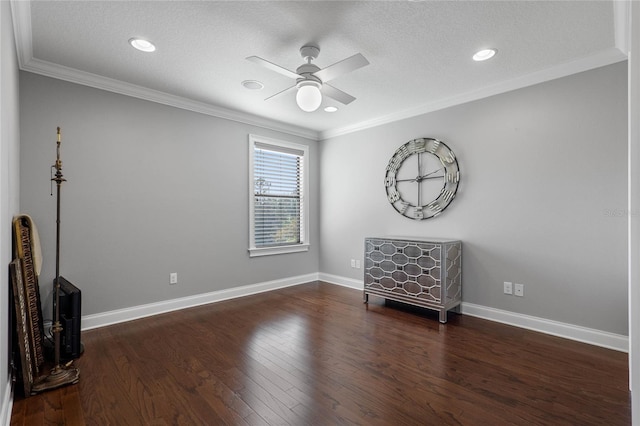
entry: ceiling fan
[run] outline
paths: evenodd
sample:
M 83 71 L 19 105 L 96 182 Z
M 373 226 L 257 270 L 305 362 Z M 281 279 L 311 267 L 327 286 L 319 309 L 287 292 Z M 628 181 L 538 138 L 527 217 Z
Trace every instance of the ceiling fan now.
M 354 55 L 322 69 L 310 62 L 318 57 L 320 50 L 319 46 L 309 44 L 300 48 L 300 53 L 306 63 L 297 68 L 294 72 L 256 56 L 251 56 L 246 59 L 271 70 L 296 80 L 296 84 L 265 99 L 267 100 L 293 89 L 297 89 L 296 102 L 301 109 L 306 112 L 313 112 L 321 105 L 323 94 L 336 100 L 341 103 L 346 105 L 352 102 L 356 98 L 326 83 L 344 74 L 355 70 L 369 64 L 368 60 L 360 53 Z

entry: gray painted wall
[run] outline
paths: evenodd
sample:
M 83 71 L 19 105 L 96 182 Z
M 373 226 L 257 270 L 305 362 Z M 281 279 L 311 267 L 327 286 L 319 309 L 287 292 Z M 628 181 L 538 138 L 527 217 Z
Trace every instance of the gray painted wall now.
M 350 268 L 350 258 L 361 258 L 364 237 L 389 234 L 460 238 L 464 243 L 464 302 L 481 305 L 627 335 L 627 250 L 626 235 L 627 177 L 626 62 L 317 143 L 295 137 L 26 73 L 21 73 L 21 210 L 34 216 L 39 226 L 46 258 L 41 282 L 46 305 L 54 272 L 55 198 L 49 195 L 49 169 L 55 158 L 55 126 L 62 126 L 64 173 L 69 180 L 63 188 L 62 274 L 83 288 L 84 315 L 298 275 L 319 272 L 361 280 L 363 271 Z M 253 133 L 309 144 L 312 157 L 311 252 L 250 259 L 247 253 L 247 133 Z M 441 217 L 419 223 L 399 216 L 387 203 L 383 184 L 384 168 L 396 148 L 408 140 L 422 136 L 435 137 L 448 143 L 458 156 L 463 177 L 458 196 Z M 503 280 L 525 284 L 525 298 L 502 295 Z M 168 286 L 169 272 L 179 272 L 179 285 Z
M 32 215 L 38 226 L 45 256 L 41 281 L 44 305 L 50 306 L 51 283 L 55 273 L 55 197 L 50 196 L 50 167 L 55 161 L 55 128 L 61 125 L 63 173 L 68 182 L 62 186 L 61 274 L 83 290 L 83 315 L 92 314 L 240 286 L 317 272 L 319 268 L 317 211 L 318 201 L 317 142 L 57 80 L 23 72 L 20 76 L 21 168 L 21 205 L 24 212 Z M 248 257 L 248 133 L 310 145 L 310 195 L 311 247 L 310 252 L 253 258 Z M 178 272 L 178 284 L 169 286 L 170 272 Z M 45 316 L 51 311 L 45 307 Z
M 626 335 L 628 330 L 627 310 L 627 62 L 609 66 L 405 120 L 322 141 L 320 145 L 321 186 L 320 221 L 321 234 L 320 269 L 323 273 L 362 280 L 362 269 L 351 269 L 350 259 L 362 259 L 365 236 L 396 235 L 457 238 L 463 241 L 463 301 L 475 304 Z M 462 179 L 457 197 L 441 216 L 420 222 L 401 217 L 387 202 L 383 182 L 385 168 L 394 151 L 405 142 L 418 137 L 434 137 L 447 143 L 458 156 Z M 525 296 L 521 298 L 502 294 L 504 280 L 525 284 Z
M 8 265 L 12 258 L 12 236 L 11 225 L 13 216 L 19 211 L 19 123 L 18 66 L 14 40 L 10 6 L 9 2 L 2 1 L 0 5 L 0 55 L 1 59 L 0 68 L 0 263 L 4 269 L 0 276 L 0 350 L 0 411 L 0 421 L 9 419 L 11 413 L 5 411 L 10 403 L 10 380 L 8 343 L 10 334 L 9 325 L 10 306 L 13 301 L 9 299 L 9 282 Z

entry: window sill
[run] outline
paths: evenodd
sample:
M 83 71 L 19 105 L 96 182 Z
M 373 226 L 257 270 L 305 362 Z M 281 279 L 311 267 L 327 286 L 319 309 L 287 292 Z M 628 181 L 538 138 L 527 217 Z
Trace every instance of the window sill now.
M 303 252 L 309 250 L 309 243 L 305 244 L 300 244 L 284 246 L 254 248 L 249 248 L 249 256 L 254 257 L 272 255 L 290 253 Z

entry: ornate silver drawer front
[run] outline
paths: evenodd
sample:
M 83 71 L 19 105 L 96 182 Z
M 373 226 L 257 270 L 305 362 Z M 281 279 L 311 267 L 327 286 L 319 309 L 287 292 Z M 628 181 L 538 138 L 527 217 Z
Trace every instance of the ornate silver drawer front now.
M 461 288 L 462 248 L 461 241 L 455 240 L 425 239 L 410 239 L 395 237 L 372 237 L 365 239 L 364 276 L 364 300 L 367 304 L 369 294 L 439 311 L 439 321 L 444 324 L 447 320 L 447 311 L 461 304 Z

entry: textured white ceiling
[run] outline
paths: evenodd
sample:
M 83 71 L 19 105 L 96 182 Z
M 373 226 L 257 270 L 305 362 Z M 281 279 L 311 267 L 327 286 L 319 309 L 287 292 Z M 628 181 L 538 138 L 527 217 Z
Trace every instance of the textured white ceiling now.
M 168 103 L 191 103 L 236 117 L 276 120 L 302 133 L 320 138 L 468 100 L 625 59 L 616 45 L 616 5 L 611 1 L 353 1 L 28 1 L 12 3 L 22 69 L 151 99 L 143 88 L 170 95 Z M 294 91 L 267 101 L 263 99 L 292 85 L 293 81 L 244 59 L 253 54 L 292 70 L 303 63 L 298 48 L 312 41 L 322 48 L 316 64 L 322 68 L 360 51 L 371 64 L 332 81 L 332 85 L 358 98 L 346 107 L 326 98 L 323 105 L 337 105 L 340 111 L 330 114 L 320 110 L 308 114 L 296 108 Z M 142 54 L 129 46 L 128 39 L 135 36 L 146 38 L 158 45 L 156 53 Z M 477 49 L 494 46 L 499 52 L 494 59 L 478 64 L 470 58 Z M 262 91 L 249 91 L 239 84 L 246 79 L 260 80 L 266 85 Z

